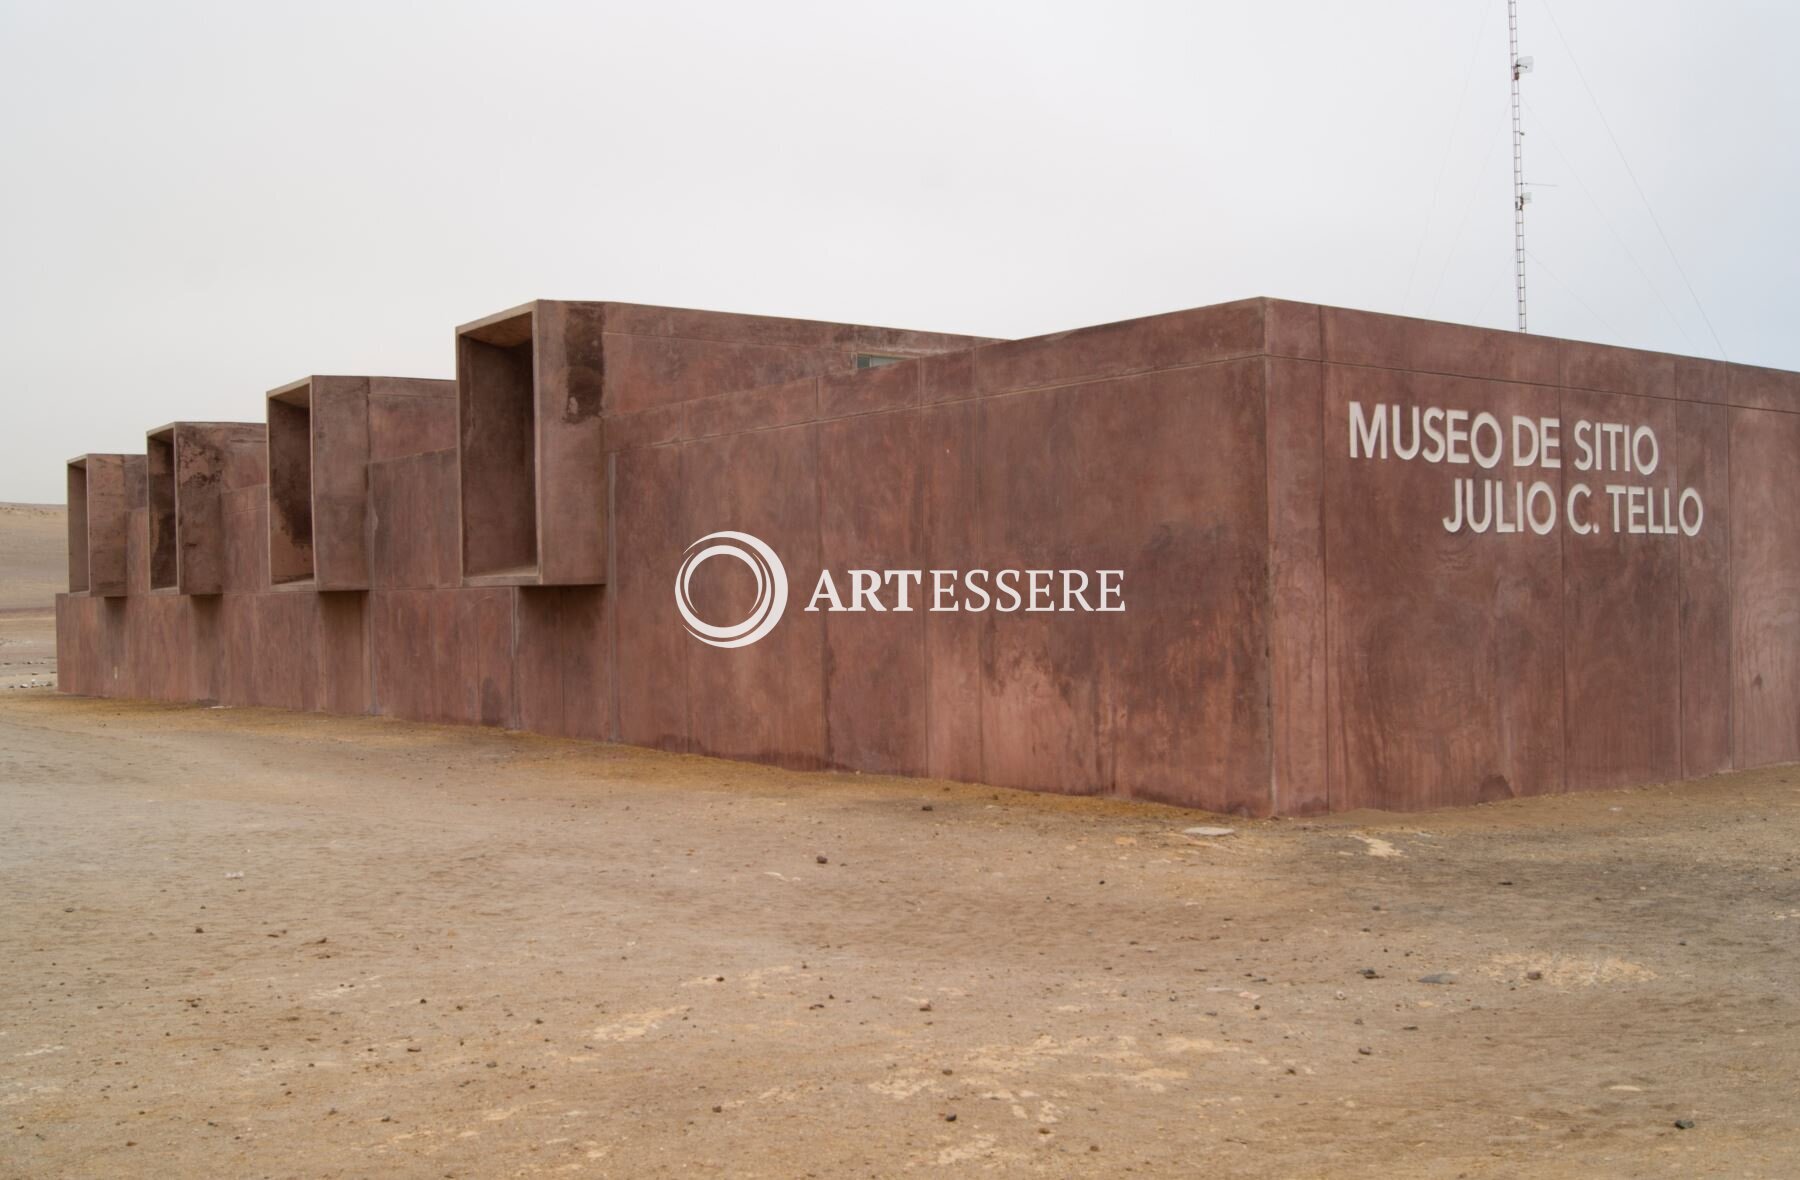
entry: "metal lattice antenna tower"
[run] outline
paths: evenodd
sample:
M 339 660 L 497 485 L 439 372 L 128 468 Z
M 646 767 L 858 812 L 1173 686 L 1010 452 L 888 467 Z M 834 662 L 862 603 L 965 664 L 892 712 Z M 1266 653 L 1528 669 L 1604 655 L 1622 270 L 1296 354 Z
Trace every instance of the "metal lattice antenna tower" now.
M 1511 80 L 1512 150 L 1514 191 L 1515 267 L 1518 331 L 1527 331 L 1526 288 L 1526 259 L 1524 235 L 1525 207 L 1527 200 L 1522 168 L 1522 139 L 1520 75 L 1531 66 L 1529 60 L 1519 58 L 1518 46 L 1517 0 L 1508 0 L 1510 70 Z

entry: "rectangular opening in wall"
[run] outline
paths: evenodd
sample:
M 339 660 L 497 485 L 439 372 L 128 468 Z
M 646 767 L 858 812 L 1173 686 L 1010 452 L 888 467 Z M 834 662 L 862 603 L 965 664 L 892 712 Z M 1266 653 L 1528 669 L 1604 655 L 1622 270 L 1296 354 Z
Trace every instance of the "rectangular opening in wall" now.
M 536 419 L 532 313 L 528 312 L 472 326 L 458 335 L 457 381 L 463 577 L 470 578 L 524 578 L 537 574 L 538 563 Z
M 175 589 L 177 579 L 177 537 L 175 501 L 174 427 L 170 426 L 150 433 L 146 439 L 146 494 L 150 557 L 149 581 L 151 589 Z
M 69 589 L 71 593 L 86 592 L 90 589 L 89 571 L 87 471 L 85 457 L 70 461 L 67 467 L 67 517 Z
M 270 394 L 267 403 L 267 440 L 269 503 L 269 551 L 271 583 L 281 586 L 310 582 L 314 577 L 311 382 L 303 381 Z

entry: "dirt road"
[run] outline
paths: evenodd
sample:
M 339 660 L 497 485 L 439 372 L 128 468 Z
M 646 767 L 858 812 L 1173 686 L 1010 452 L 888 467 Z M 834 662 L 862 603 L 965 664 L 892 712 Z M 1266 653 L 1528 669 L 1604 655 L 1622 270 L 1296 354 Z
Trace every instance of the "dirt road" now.
M 1225 838 L 1185 837 L 1195 813 L 912 781 L 807 775 L 508 734 L 307 715 L 126 705 L 19 691 L 0 699 L 0 1173 L 22 1176 L 894 1176 L 1792 1176 L 1800 1173 L 1800 768 L 1777 768 L 1693 784 L 1409 816 L 1243 824 Z

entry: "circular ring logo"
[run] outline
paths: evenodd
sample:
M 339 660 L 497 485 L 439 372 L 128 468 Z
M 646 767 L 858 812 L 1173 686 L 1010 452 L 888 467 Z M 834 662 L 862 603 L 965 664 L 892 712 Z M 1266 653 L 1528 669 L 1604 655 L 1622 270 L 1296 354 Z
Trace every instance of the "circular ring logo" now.
M 721 531 L 703 536 L 688 547 L 675 581 L 675 598 L 677 607 L 689 633 L 704 643 L 721 648 L 736 648 L 750 645 L 765 636 L 782 617 L 788 597 L 787 577 L 781 560 L 765 542 L 744 532 Z M 721 627 L 700 620 L 693 608 L 688 587 L 694 572 L 708 560 L 717 556 L 730 556 L 749 567 L 756 579 L 756 601 L 748 617 L 736 624 Z

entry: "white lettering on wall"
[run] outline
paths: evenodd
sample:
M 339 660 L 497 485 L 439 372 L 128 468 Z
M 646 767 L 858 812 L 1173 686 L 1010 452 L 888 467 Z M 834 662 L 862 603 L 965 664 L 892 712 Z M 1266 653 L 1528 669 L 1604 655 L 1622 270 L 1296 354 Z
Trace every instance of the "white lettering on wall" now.
M 1559 500 L 1555 482 L 1529 477 L 1529 471 L 1562 471 L 1564 424 L 1559 418 L 1514 415 L 1507 422 L 1494 412 L 1380 402 L 1348 402 L 1348 443 L 1350 459 L 1475 467 L 1490 473 L 1505 465 L 1521 477 L 1455 476 L 1450 481 L 1450 511 L 1440 518 L 1446 532 L 1548 535 L 1563 521 L 1576 536 L 1600 532 L 1649 536 L 1697 536 L 1705 521 L 1705 505 L 1697 488 L 1676 486 L 1673 477 L 1651 482 L 1661 467 L 1661 443 L 1652 427 L 1642 423 L 1577 420 L 1569 427 L 1570 467 L 1576 473 L 1608 474 L 1615 478 L 1595 486 L 1585 481 L 1569 483 Z

